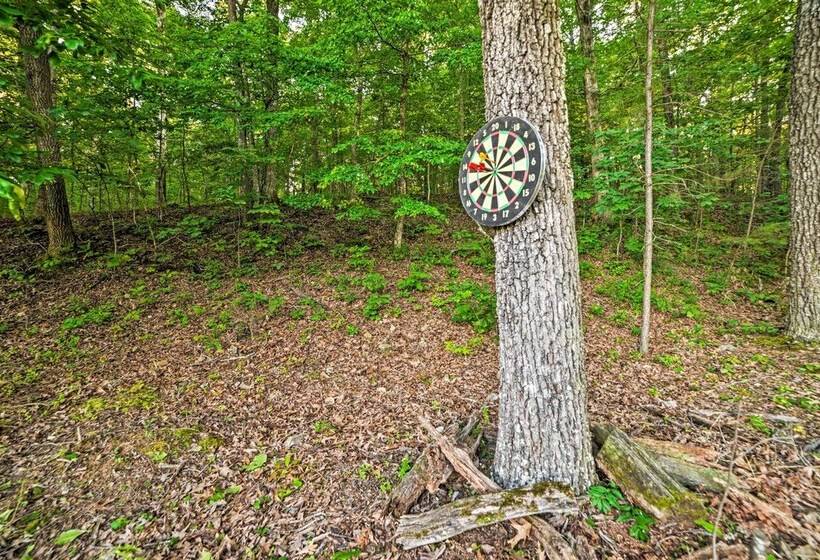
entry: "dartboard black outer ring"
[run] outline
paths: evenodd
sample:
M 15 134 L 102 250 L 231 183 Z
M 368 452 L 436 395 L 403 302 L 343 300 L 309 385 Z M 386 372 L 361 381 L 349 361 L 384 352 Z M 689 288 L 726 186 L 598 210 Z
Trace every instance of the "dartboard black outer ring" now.
M 459 196 L 465 212 L 475 221 L 483 227 L 498 227 L 510 224 L 524 215 L 535 199 L 543 184 L 547 168 L 546 153 L 542 138 L 537 129 L 525 119 L 511 116 L 501 116 L 490 120 L 476 132 L 469 142 L 462 158 L 459 170 L 458 185 Z M 507 207 L 494 210 L 487 210 L 477 207 L 470 195 L 476 189 L 469 189 L 481 179 L 476 178 L 471 182 L 468 166 L 477 148 L 482 146 L 485 139 L 502 131 L 511 132 L 525 138 L 526 156 L 530 163 L 527 167 L 526 179 L 520 191 Z

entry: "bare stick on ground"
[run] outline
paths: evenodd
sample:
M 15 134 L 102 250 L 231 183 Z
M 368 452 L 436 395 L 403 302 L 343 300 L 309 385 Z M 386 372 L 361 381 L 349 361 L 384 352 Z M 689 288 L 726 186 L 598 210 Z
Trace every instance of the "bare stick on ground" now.
M 575 500 L 561 491 L 551 488 L 548 483 L 530 487 L 470 497 L 457 500 L 437 509 L 419 514 L 401 516 L 396 534 L 396 541 L 406 550 L 429 544 L 440 542 L 472 529 L 522 517 L 541 513 L 564 514 L 577 511 Z
M 746 413 L 738 417 L 728 412 L 703 409 L 691 409 L 688 413 L 689 418 L 696 423 L 710 427 L 722 425 L 730 425 L 741 420 L 741 418 L 747 418 L 755 416 L 759 417 L 767 422 L 786 425 L 801 423 L 800 419 L 792 416 L 784 415 L 776 415 L 764 413 Z
M 451 438 L 443 437 L 427 418 L 421 417 L 419 421 L 423 428 L 429 433 L 453 467 L 476 491 L 484 493 L 501 491 L 501 487 L 477 468 L 466 451 L 455 445 Z M 557 531 L 546 520 L 533 516 L 511 521 L 517 532 L 513 540 L 517 542 L 522 536 L 532 535 L 546 551 L 548 557 L 553 560 L 577 560 L 576 556 L 570 547 Z M 577 513 L 577 508 L 573 511 Z

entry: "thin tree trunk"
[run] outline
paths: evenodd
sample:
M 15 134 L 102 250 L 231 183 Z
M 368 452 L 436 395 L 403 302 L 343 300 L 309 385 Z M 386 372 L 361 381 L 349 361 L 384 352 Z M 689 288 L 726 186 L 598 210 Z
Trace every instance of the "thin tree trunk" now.
M 788 96 L 787 88 L 789 75 L 787 66 L 779 78 L 776 94 L 773 123 L 771 129 L 771 146 L 766 156 L 764 174 L 762 179 L 761 190 L 771 195 L 778 195 L 781 190 L 781 181 L 782 153 L 781 145 L 782 141 L 782 131 L 785 114 L 785 107 Z
M 360 83 L 357 88 L 356 93 L 356 107 L 354 117 L 354 138 L 356 141 L 360 137 L 361 131 L 361 126 L 363 115 L 363 87 Z M 351 160 L 354 164 L 358 163 L 358 151 L 356 142 L 354 142 L 351 147 Z
M 167 114 L 165 109 L 162 105 L 163 101 L 160 99 L 161 108 L 159 109 L 157 117 L 158 125 L 156 136 L 156 170 L 155 185 L 156 201 L 160 211 L 160 219 L 162 216 L 162 209 L 166 206 L 167 200 Z M 165 25 L 166 7 L 162 0 L 157 0 L 155 4 L 157 15 L 157 34 L 163 38 Z
M 645 190 L 645 228 L 643 266 L 643 276 L 642 319 L 639 350 L 643 355 L 649 351 L 649 344 L 651 321 L 651 302 L 652 280 L 653 250 L 653 171 L 652 166 L 653 116 L 652 81 L 653 65 L 655 0 L 648 0 L 646 65 L 645 88 L 645 102 L 646 106 L 644 144 Z
M 666 127 L 669 129 L 675 128 L 676 124 L 671 65 L 669 61 L 669 56 L 668 49 L 664 35 L 662 30 L 657 40 L 658 52 L 660 60 L 660 67 L 662 90 L 662 103 Z
M 810 341 L 820 341 L 820 87 L 820 0 L 801 0 L 798 7 L 790 107 L 790 140 L 789 157 L 791 176 L 791 218 L 789 304 L 787 333 L 793 338 Z
M 569 159 L 570 145 L 565 86 L 565 61 L 561 40 L 556 0 L 487 0 L 479 3 L 483 40 L 486 118 L 509 114 L 528 119 L 541 133 L 549 156 L 544 186 L 526 214 L 509 226 L 499 228 L 494 238 L 496 258 L 496 289 L 498 302 L 500 375 L 499 424 L 494 473 L 501 486 L 509 488 L 550 480 L 567 484 L 582 494 L 595 479 L 588 422 L 581 322 L 579 267 L 573 208 L 573 177 Z
M 237 146 L 244 161 L 251 142 L 248 125 L 244 113 L 248 103 L 248 94 L 246 80 L 242 63 L 238 61 L 236 65 L 235 82 L 239 103 L 239 108 L 236 120 L 237 132 Z M 242 160 L 241 179 L 241 192 L 244 197 L 249 197 L 254 190 L 253 186 L 255 170 L 250 168 Z M 228 18 L 228 23 L 235 23 L 241 20 L 241 14 L 237 11 L 237 0 L 227 0 Z
M 187 166 L 187 151 L 186 146 L 187 124 L 187 119 L 183 124 L 181 132 L 181 180 L 187 205 L 189 212 L 191 209 L 191 199 L 190 184 L 188 179 Z
M 265 166 L 265 172 L 261 195 L 265 198 L 276 201 L 278 195 L 278 188 L 275 161 L 268 161 Z M 266 0 L 266 10 L 269 18 L 270 26 L 269 32 L 274 40 L 274 46 L 278 49 L 279 21 L 279 0 Z M 267 86 L 268 90 L 265 105 L 266 113 L 275 111 L 279 95 L 278 80 L 275 72 L 271 72 Z M 265 131 L 264 138 L 265 155 L 272 160 L 274 154 L 274 143 L 277 132 L 276 128 L 272 126 Z M 275 67 L 277 63 L 276 54 L 272 54 L 271 64 Z
M 36 56 L 30 54 L 35 51 L 39 33 L 35 28 L 25 23 L 18 23 L 18 27 L 21 57 L 26 77 L 26 94 L 33 112 L 37 118 L 35 135 L 38 154 L 38 162 L 41 167 L 61 167 L 60 144 L 56 134 L 56 124 L 52 117 L 51 112 L 55 104 L 55 83 L 47 53 L 41 52 Z M 54 255 L 73 249 L 76 243 L 66 191 L 64 178 L 60 175 L 41 185 L 38 194 L 38 208 L 45 219 L 49 242 L 48 253 Z
M 466 82 L 464 69 L 460 68 L 457 70 L 458 78 L 458 126 L 458 138 L 462 140 L 465 139 L 466 128 L 465 121 L 466 116 L 464 99 L 467 94 L 465 83 Z
M 759 77 L 759 85 L 758 96 L 760 100 L 760 109 L 758 121 L 757 136 L 757 141 L 759 146 L 769 146 L 772 136 L 770 129 L 769 114 L 769 105 L 770 101 L 768 93 L 769 88 L 764 82 L 762 77 Z M 759 161 L 761 169 L 766 170 L 766 165 L 768 149 L 764 149 L 760 157 Z M 755 188 L 760 192 L 762 185 L 762 181 L 758 180 L 755 184 Z
M 402 70 L 400 96 L 400 130 L 403 139 L 406 139 L 407 128 L 406 123 L 407 102 L 409 87 L 409 56 L 405 54 L 402 57 Z M 398 218 L 394 240 L 394 248 L 401 248 L 403 243 L 403 237 L 405 218 L 403 215 Z M 407 181 L 403 171 L 399 182 L 399 196 L 404 198 L 407 194 Z
M 593 181 L 597 178 L 600 155 L 598 151 L 598 142 L 596 136 L 599 130 L 599 91 L 597 79 L 595 72 L 594 39 L 592 22 L 593 0 L 576 0 L 575 4 L 577 18 L 579 23 L 581 48 L 584 59 L 584 87 L 587 115 L 587 126 L 591 142 L 590 177 Z

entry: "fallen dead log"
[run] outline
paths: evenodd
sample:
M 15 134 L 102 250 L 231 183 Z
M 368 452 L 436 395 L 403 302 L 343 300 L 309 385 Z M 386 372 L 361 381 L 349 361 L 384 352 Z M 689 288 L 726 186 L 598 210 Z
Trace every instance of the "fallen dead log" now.
M 703 504 L 696 495 L 685 488 L 660 466 L 655 458 L 645 449 L 633 441 L 622 431 L 612 426 L 594 426 L 592 432 L 599 449 L 595 459 L 597 463 L 610 479 L 616 483 L 631 500 L 656 517 L 661 520 L 681 518 L 693 521 L 697 519 L 708 519 L 708 514 Z
M 480 471 L 472 461 L 468 453 L 454 444 L 451 438 L 446 437 L 439 433 L 427 418 L 422 417 L 418 420 L 428 432 L 452 466 L 468 483 L 476 491 L 482 493 L 497 492 L 502 490 L 500 486 Z M 511 546 L 530 535 L 534 537 L 544 549 L 548 557 L 552 560 L 577 560 L 576 556 L 570 547 L 557 531 L 548 522 L 541 518 L 530 516 L 510 521 L 516 530 L 516 535 L 511 541 Z M 571 492 L 567 489 L 567 496 L 571 498 Z M 577 505 L 571 513 L 577 513 Z
M 680 484 L 689 489 L 696 491 L 703 490 L 714 493 L 719 493 L 723 492 L 728 481 L 732 480 L 733 485 L 739 488 L 748 488 L 743 482 L 734 477 L 730 477 L 729 473 L 723 470 L 703 465 L 702 457 L 710 455 L 708 451 L 698 448 L 643 438 L 639 438 L 634 441 L 644 448 L 660 467 L 664 471 Z
M 685 460 L 689 462 L 705 466 L 712 466 L 718 458 L 718 452 L 713 449 L 701 447 L 664 440 L 660 440 L 643 437 L 637 437 L 632 440 L 658 454 Z
M 578 511 L 575 500 L 562 491 L 554 489 L 548 484 L 541 484 L 530 487 L 480 495 L 457 500 L 429 512 L 401 516 L 396 534 L 396 542 L 406 550 L 429 544 L 440 542 L 467 531 L 473 529 L 530 515 L 546 513 L 555 514 L 564 514 Z
M 425 492 L 434 493 L 440 485 L 446 482 L 453 472 L 452 466 L 442 457 L 437 445 L 429 444 L 415 462 L 412 468 L 392 490 L 385 508 L 385 512 L 389 512 L 397 517 L 406 514 Z M 473 414 L 459 432 L 457 424 L 447 431 L 454 433 L 458 431 L 456 438 L 457 444 L 471 450 L 474 454 L 480 441 L 481 431 L 478 425 L 479 414 Z

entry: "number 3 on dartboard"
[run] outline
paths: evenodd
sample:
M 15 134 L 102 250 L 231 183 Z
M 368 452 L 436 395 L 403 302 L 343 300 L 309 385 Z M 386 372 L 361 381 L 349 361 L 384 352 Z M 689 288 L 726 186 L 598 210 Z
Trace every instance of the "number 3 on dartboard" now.
M 535 196 L 543 183 L 547 167 L 544 147 L 537 128 L 523 118 L 508 116 L 501 116 L 487 122 L 471 139 L 463 156 L 459 172 L 459 195 L 463 206 L 474 220 L 483 225 L 497 227 L 509 224 L 523 216 L 537 197 Z

